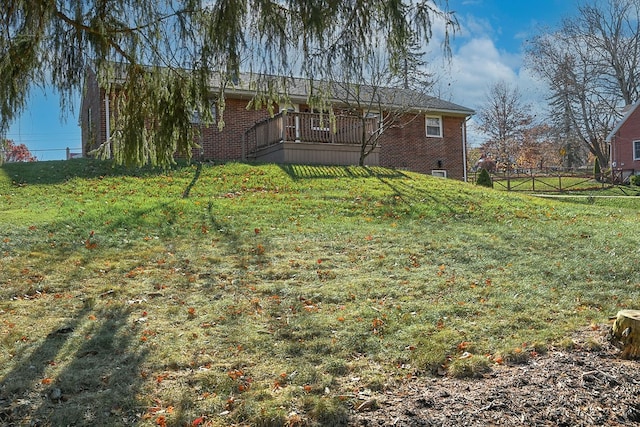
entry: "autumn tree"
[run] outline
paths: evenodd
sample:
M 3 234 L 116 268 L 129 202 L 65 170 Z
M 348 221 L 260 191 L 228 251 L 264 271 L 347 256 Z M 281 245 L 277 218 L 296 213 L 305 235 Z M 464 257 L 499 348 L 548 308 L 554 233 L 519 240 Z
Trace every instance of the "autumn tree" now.
M 563 142 L 557 138 L 556 130 L 551 126 L 543 124 L 538 124 L 525 129 L 516 162 L 519 167 L 530 169 L 543 169 L 553 167 L 557 168 L 562 167 L 566 153 Z
M 484 151 L 497 161 L 499 166 L 509 168 L 516 162 L 527 133 L 533 125 L 534 117 L 529 113 L 530 109 L 523 101 L 519 90 L 503 81 L 500 81 L 489 88 L 485 100 L 478 113 L 478 129 L 487 136 L 487 140 L 483 147 Z
M 13 141 L 8 139 L 0 140 L 0 164 L 7 162 L 33 162 L 37 160 L 35 156 L 33 155 L 25 144 L 17 144 Z
M 136 164 L 149 162 L 162 165 L 170 164 L 176 151 L 189 154 L 196 144 L 191 120 L 195 111 L 209 124 L 213 120 L 210 87 L 213 78 L 220 82 L 216 108 L 220 127 L 224 122 L 224 90 L 236 81 L 241 71 L 249 73 L 256 82 L 250 82 L 261 102 L 252 104 L 257 106 L 287 100 L 258 82 L 260 76 L 270 74 L 307 79 L 311 82 L 327 80 L 329 70 L 340 69 L 355 82 L 363 75 L 363 62 L 378 49 L 384 49 L 394 70 L 402 69 L 408 47 L 416 41 L 424 45 L 431 39 L 431 26 L 437 16 L 449 29 L 455 22 L 445 0 L 405 0 L 391 2 L 380 0 L 335 0 L 313 1 L 285 0 L 167 0 L 153 1 L 121 0 L 4 0 L 0 14 L 0 134 L 24 109 L 30 88 L 49 84 L 61 94 L 62 107 L 67 109 L 73 96 L 81 90 L 86 68 L 91 67 L 109 92 L 125 94 L 117 98 L 112 135 L 118 161 Z M 320 102 L 317 91 L 312 90 L 309 103 Z M 376 37 L 385 42 L 375 45 L 371 43 Z
M 609 163 L 609 153 L 605 140 L 607 135 L 620 117 L 620 107 L 638 102 L 640 91 L 640 0 L 608 0 L 581 4 L 575 18 L 565 20 L 557 31 L 542 34 L 532 39 L 527 46 L 527 64 L 548 86 L 550 93 L 551 117 L 572 140 L 579 139 L 599 161 L 603 166 Z

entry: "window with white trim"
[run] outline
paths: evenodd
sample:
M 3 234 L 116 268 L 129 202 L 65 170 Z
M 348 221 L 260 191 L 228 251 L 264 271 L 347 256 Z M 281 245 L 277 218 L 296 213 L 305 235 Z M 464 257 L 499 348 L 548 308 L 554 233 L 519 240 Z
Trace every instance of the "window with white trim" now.
M 640 160 L 640 141 L 633 141 L 633 156 L 634 160 Z
M 426 137 L 443 137 L 442 128 L 442 118 L 439 116 L 425 116 Z
M 367 122 L 367 130 L 369 134 L 379 133 L 381 134 L 383 130 L 383 126 L 382 117 L 380 113 L 375 111 L 367 111 L 363 114 L 365 119 L 374 119 Z
M 191 116 L 191 124 L 200 126 L 204 124 L 203 115 L 200 111 L 196 109 L 196 110 L 192 111 Z M 215 100 L 210 100 L 210 106 L 211 118 L 212 122 L 216 122 L 217 104 Z
M 285 125 L 285 137 L 287 141 L 293 140 L 299 143 L 300 139 L 300 116 L 295 113 L 299 112 L 299 104 L 280 104 L 280 112 L 293 113 L 293 117 L 284 116 L 283 118 Z
M 311 130 L 316 131 L 329 132 L 330 130 L 329 115 L 328 111 L 323 111 L 316 109 L 311 110 L 315 115 L 311 119 Z

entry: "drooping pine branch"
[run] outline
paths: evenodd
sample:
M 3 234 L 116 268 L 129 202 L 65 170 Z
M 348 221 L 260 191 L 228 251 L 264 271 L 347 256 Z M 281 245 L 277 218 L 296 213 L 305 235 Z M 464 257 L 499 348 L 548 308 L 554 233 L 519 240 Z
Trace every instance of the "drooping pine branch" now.
M 255 89 L 257 104 L 268 105 L 287 92 L 287 77 L 295 76 L 315 81 L 327 81 L 335 68 L 356 81 L 362 78 L 367 59 L 382 49 L 388 55 L 392 69 L 401 70 L 411 43 L 429 43 L 433 19 L 442 19 L 447 29 L 455 28 L 454 16 L 431 0 L 408 1 L 358 0 L 87 0 L 6 0 L 0 15 L 0 133 L 24 110 L 29 91 L 36 85 L 50 85 L 61 95 L 63 108 L 71 106 L 71 100 L 82 90 L 86 69 L 94 69 L 106 90 L 119 92 L 112 140 L 118 162 L 133 164 L 151 163 L 168 165 L 176 149 L 190 154 L 194 138 L 189 119 L 196 110 L 206 119 L 211 119 L 211 80 L 219 81 L 218 108 L 220 126 L 224 121 L 224 87 L 237 81 L 240 72 L 249 72 L 257 84 L 248 83 Z M 326 104 L 327 93 L 320 87 L 311 89 L 309 103 Z M 258 83 L 265 74 L 285 76 L 279 88 Z

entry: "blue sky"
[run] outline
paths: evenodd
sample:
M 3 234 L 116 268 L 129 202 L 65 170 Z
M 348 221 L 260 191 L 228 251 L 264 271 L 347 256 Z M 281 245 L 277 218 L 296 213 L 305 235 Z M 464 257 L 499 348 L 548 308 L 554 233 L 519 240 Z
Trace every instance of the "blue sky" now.
M 543 98 L 543 88 L 522 66 L 522 42 L 537 32 L 540 27 L 556 27 L 562 18 L 576 14 L 576 0 L 449 0 L 449 9 L 455 11 L 462 27 L 453 40 L 453 57 L 449 66 L 443 67 L 439 57 L 438 29 L 434 30 L 434 38 L 429 48 L 433 53 L 436 71 L 443 76 L 436 89 L 436 95 L 476 110 L 482 105 L 489 87 L 501 79 L 518 88 L 525 98 L 534 100 Z M 64 159 L 66 146 L 73 151 L 80 151 L 81 143 L 77 116 L 79 101 L 75 106 L 75 111 L 67 116 L 65 121 L 61 121 L 58 97 L 53 93 L 43 94 L 41 90 L 35 90 L 31 97 L 27 111 L 13 124 L 6 136 L 18 143 L 24 143 L 41 160 Z M 480 137 L 471 135 L 470 142 L 475 138 Z
M 452 41 L 452 59 L 445 66 L 442 61 L 432 61 L 432 66 L 441 77 L 435 88 L 436 95 L 478 111 L 486 102 L 488 89 L 497 82 L 502 81 L 519 90 L 523 102 L 531 106 L 533 115 L 544 116 L 546 106 L 545 100 L 547 93 L 544 85 L 528 70 L 523 65 L 523 42 L 545 29 L 549 31 L 558 28 L 564 18 L 578 16 L 578 0 L 449 0 L 449 9 L 455 12 L 461 28 Z M 473 117 L 468 126 L 468 140 L 471 145 L 478 145 L 486 139 L 477 129 Z M 436 29 L 431 47 L 434 57 L 438 57 L 438 34 Z
M 465 32 L 472 37 L 478 37 L 484 35 L 490 37 L 498 48 L 514 53 L 520 50 L 522 41 L 528 36 L 535 34 L 540 26 L 556 26 L 564 16 L 575 14 L 577 9 L 575 0 L 449 0 L 450 9 L 456 11 Z
M 532 76 L 523 67 L 523 42 L 539 33 L 543 28 L 556 29 L 564 18 L 577 15 L 577 2 L 573 0 L 449 0 L 449 8 L 456 12 L 461 28 L 454 38 L 453 45 L 453 57 L 451 69 L 443 73 L 449 77 L 448 83 L 451 83 L 453 100 L 475 109 L 483 101 L 489 86 L 500 80 L 519 87 L 522 92 L 543 90 L 532 81 Z
M 11 127 L 5 136 L 18 144 L 23 143 L 28 147 L 38 160 L 57 160 L 66 158 L 66 147 L 70 148 L 71 152 L 81 152 L 81 139 L 77 113 L 79 109 L 79 100 L 75 106 L 76 111 L 68 113 L 65 121 L 60 112 L 60 99 L 54 92 L 43 93 L 42 89 L 38 88 L 32 91 L 27 109 Z

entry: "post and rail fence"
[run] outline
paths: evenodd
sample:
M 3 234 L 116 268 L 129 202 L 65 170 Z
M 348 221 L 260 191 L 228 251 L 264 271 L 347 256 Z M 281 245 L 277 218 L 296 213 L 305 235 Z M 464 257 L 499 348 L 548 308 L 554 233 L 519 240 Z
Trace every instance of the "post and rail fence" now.
M 81 147 L 70 148 L 69 146 L 65 148 L 37 149 L 30 149 L 29 151 L 35 159 L 34 161 L 61 160 L 68 160 L 76 158 L 83 158 Z M 0 151 L 0 159 L 6 159 L 6 153 Z
M 580 190 L 600 189 L 613 186 L 612 179 L 615 183 L 615 175 L 604 175 L 596 180 L 592 171 L 571 169 L 550 168 L 548 169 L 518 169 L 502 171 L 495 171 L 490 173 L 494 188 L 507 191 L 548 192 L 560 192 Z M 468 175 L 475 183 L 480 170 L 471 170 Z

